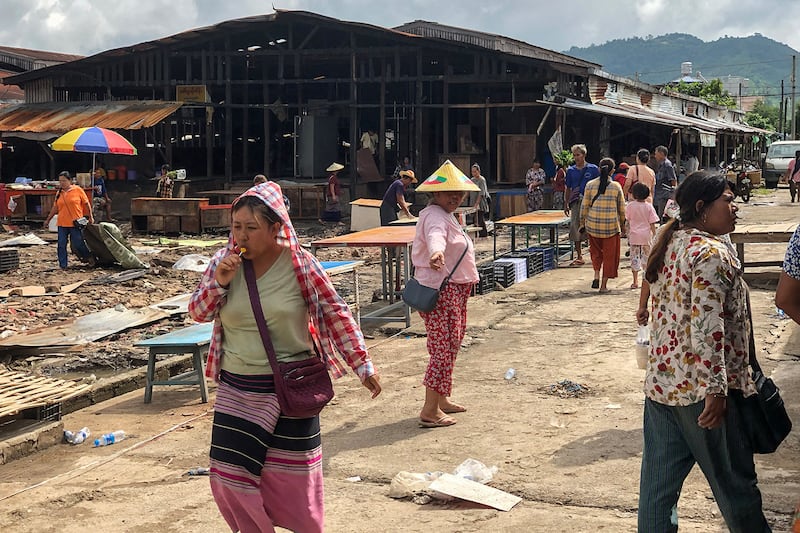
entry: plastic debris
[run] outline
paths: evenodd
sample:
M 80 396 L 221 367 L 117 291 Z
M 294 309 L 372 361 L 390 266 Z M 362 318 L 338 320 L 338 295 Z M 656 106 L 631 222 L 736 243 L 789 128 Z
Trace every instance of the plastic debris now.
M 589 394 L 592 390 L 588 387 L 570 380 L 562 380 L 555 384 L 544 387 L 543 390 L 546 394 L 558 396 L 562 398 L 579 398 Z

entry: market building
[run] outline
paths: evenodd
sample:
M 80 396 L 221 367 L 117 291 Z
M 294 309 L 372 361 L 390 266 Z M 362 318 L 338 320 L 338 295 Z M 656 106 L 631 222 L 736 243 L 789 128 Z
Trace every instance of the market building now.
M 37 142 L 36 168 L 24 170 L 33 179 L 52 178 L 60 168 L 88 167 L 88 159 L 76 163 L 75 154 L 47 153 L 46 142 L 76 126 L 96 125 L 120 131 L 140 150 L 137 158 L 108 158 L 102 163 L 127 181 L 115 187 L 143 194 L 152 192 L 156 172 L 164 162 L 187 171 L 193 191 L 225 186 L 263 172 L 275 179 L 325 179 L 325 168 L 333 161 L 343 162 L 351 197 L 381 194 L 397 163 L 408 155 L 414 168 L 424 175 L 449 158 L 466 172 L 472 163 L 479 163 L 492 187 L 513 187 L 524 181 L 525 172 L 536 155 L 549 165 L 548 141 L 560 130 L 564 147 L 577 142 L 588 144 L 591 161 L 608 154 L 621 161 L 642 146 L 672 143 L 679 158 L 683 145 L 703 148 L 707 165 L 727 155 L 734 142 L 759 132 L 742 124 L 742 114 L 601 71 L 602 66 L 506 37 L 418 20 L 393 29 L 335 19 L 308 12 L 279 10 L 271 14 L 232 20 L 159 39 L 108 51 L 66 63 L 20 73 L 4 80 L 25 90 L 25 103 L 0 106 L 0 134 L 4 140 Z M 2 170 L 2 181 L 12 181 L 21 166 L 13 161 Z

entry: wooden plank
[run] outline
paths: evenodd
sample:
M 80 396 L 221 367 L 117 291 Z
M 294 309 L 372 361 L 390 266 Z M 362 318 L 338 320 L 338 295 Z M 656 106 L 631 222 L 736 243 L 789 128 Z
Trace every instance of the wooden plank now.
M 450 496 L 495 508 L 502 511 L 508 512 L 522 500 L 516 496 L 492 487 L 487 486 L 477 482 L 445 473 L 431 483 L 430 489 Z
M 146 227 L 148 232 L 164 232 L 165 228 L 165 217 L 161 215 L 150 215 L 146 217 Z
M 177 215 L 173 216 L 164 216 L 164 233 L 180 233 L 181 229 L 181 221 L 182 217 Z
M 416 230 L 416 226 L 383 226 L 312 242 L 310 247 L 357 247 L 362 246 L 366 247 L 379 246 L 405 246 L 410 245 L 413 241 Z
M 200 217 L 199 211 L 198 213 L 192 216 L 180 216 L 180 231 L 184 233 L 200 233 L 201 228 Z

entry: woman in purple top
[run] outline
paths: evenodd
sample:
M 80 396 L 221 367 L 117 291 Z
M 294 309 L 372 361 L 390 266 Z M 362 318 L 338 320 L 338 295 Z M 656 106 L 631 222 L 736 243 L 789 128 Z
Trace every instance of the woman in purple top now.
M 442 288 L 435 308 L 429 312 L 420 312 L 427 332 L 427 347 L 430 357 L 423 383 L 426 388 L 425 402 L 421 411 L 419 423 L 421 427 L 432 428 L 450 426 L 457 422 L 450 414 L 464 412 L 466 408 L 450 400 L 454 363 L 465 333 L 467 303 L 472 287 L 479 280 L 475 261 L 473 244 L 453 214 L 464 200 L 467 192 L 480 190 L 450 162 L 446 161 L 439 169 L 419 186 L 418 191 L 432 193 L 433 197 L 429 205 L 421 211 L 412 248 L 412 261 L 415 268 L 415 277 L 420 284 L 432 288 L 439 288 L 447 275 L 452 273 L 450 281 Z

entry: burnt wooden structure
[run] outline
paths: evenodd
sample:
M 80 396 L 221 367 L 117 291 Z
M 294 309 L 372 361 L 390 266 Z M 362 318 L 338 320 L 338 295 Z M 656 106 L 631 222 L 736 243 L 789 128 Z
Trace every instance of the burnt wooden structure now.
M 183 106 L 159 125 L 146 129 L 140 143 L 153 146 L 160 158 L 196 177 L 223 178 L 227 182 L 249 178 L 262 171 L 274 178 L 325 178 L 324 168 L 334 160 L 348 165 L 342 176 L 358 181 L 355 161 L 363 133 L 374 130 L 378 137 L 375 159 L 381 176 L 390 176 L 398 160 L 408 155 L 419 175 L 428 175 L 443 158 L 459 159 L 462 165 L 478 162 L 491 182 L 524 182 L 524 171 L 534 156 L 543 154 L 546 143 L 537 140 L 539 133 L 546 141 L 555 129 L 554 121 L 541 131 L 549 106 L 541 100 L 548 85 L 559 94 L 588 99 L 588 72 L 598 65 L 509 38 L 419 21 L 394 29 L 343 21 L 303 11 L 278 11 L 272 14 L 233 20 L 15 76 L 9 81 L 24 87 L 27 103 L 133 100 L 183 102 Z

